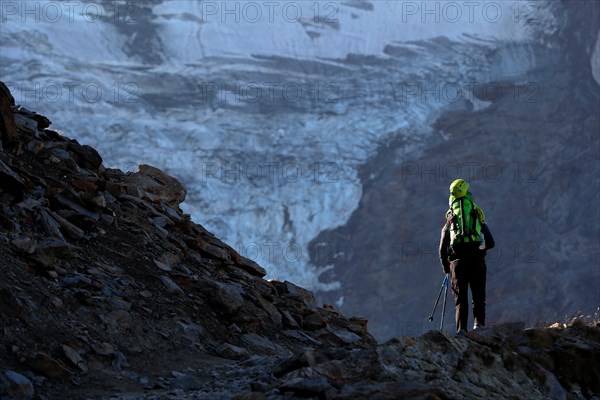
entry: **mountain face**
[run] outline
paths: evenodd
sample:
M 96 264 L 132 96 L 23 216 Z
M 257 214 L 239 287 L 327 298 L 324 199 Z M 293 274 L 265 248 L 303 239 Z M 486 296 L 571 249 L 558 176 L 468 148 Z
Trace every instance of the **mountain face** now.
M 179 206 L 188 193 L 177 179 L 154 167 L 142 164 L 135 173 L 105 167 L 98 151 L 54 131 L 48 118 L 15 104 L 5 85 L 0 83 L 0 301 L 0 396 L 6 400 L 37 399 L 211 399 L 260 400 L 309 399 L 436 399 L 445 400 L 462 398 L 599 399 L 600 389 L 596 365 L 600 354 L 600 326 L 597 315 L 543 328 L 526 328 L 524 323 L 499 324 L 457 337 L 433 330 L 420 337 L 396 338 L 378 345 L 367 329 L 367 319 L 360 317 L 347 318 L 333 306 L 318 307 L 313 293 L 288 281 L 264 280 L 265 269 L 244 257 L 181 211 Z
M 320 243 L 334 243 L 340 248 L 324 279 L 342 282 L 340 289 L 321 296 L 328 302 L 343 298 L 342 310 L 370 316 L 377 337 L 389 337 L 401 334 L 419 334 L 430 328 L 426 319 L 443 276 L 437 253 L 439 238 L 435 236 L 445 221 L 449 183 L 460 176 L 468 181 L 475 200 L 483 209 L 497 245 L 487 255 L 488 278 L 487 287 L 488 322 L 494 323 L 522 318 L 531 321 L 547 321 L 579 310 L 586 312 L 594 310 L 600 300 L 598 258 L 599 227 L 588 222 L 598 220 L 600 197 L 599 159 L 600 151 L 600 90 L 594 75 L 598 57 L 596 36 L 586 33 L 598 26 L 599 8 L 597 4 L 576 2 L 565 4 L 562 24 L 551 38 L 555 50 L 545 63 L 517 78 L 508 78 L 501 83 L 492 83 L 506 95 L 493 99 L 495 91 L 476 93 L 486 107 L 443 112 L 432 124 L 438 138 L 420 153 L 404 154 L 401 140 L 384 145 L 359 170 L 364 192 L 360 205 L 343 227 L 321 233 L 310 245 L 316 249 Z M 539 48 L 514 48 L 509 50 L 531 58 L 540 58 Z M 491 65 L 501 52 L 488 52 Z M 450 317 L 446 329 L 453 331 L 454 321 Z
M 62 119 L 54 126 L 102 152 L 106 166 L 135 172 L 141 164 L 154 164 L 180 180 L 188 190 L 182 208 L 242 255 L 266 267 L 270 278 L 286 279 L 318 291 L 319 300 L 337 304 L 344 312 L 366 314 L 377 338 L 419 333 L 441 279 L 434 252 L 445 210 L 447 185 L 457 176 L 468 178 L 497 238 L 498 248 L 488 255 L 490 321 L 509 321 L 521 307 L 520 298 L 536 295 L 519 317 L 530 321 L 561 318 L 575 309 L 593 308 L 598 304 L 597 228 L 582 225 L 599 214 L 597 209 L 572 206 L 598 200 L 598 124 L 594 110 L 598 102 L 599 50 L 596 3 L 586 1 L 482 2 L 476 6 L 457 2 L 416 3 L 391 1 L 303 2 L 271 2 L 149 1 L 70 4 L 39 2 L 27 9 L 20 3 L 3 4 L 0 28 L 0 75 L 21 105 Z M 557 181 L 569 187 L 555 194 Z

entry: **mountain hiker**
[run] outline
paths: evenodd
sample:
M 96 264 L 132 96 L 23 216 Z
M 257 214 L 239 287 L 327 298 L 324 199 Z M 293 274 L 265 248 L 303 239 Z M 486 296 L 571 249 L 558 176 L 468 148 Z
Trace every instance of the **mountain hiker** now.
M 485 258 L 487 250 L 494 247 L 495 243 L 490 231 L 485 222 L 485 216 L 480 207 L 474 202 L 467 182 L 462 179 L 456 179 L 450 186 L 449 210 L 446 214 L 446 221 L 442 229 L 439 251 L 443 271 L 451 276 L 451 285 L 455 300 L 456 317 L 456 328 L 458 335 L 466 334 L 468 317 L 468 288 L 471 287 L 474 321 L 474 329 L 485 326 L 486 284 L 486 268 Z

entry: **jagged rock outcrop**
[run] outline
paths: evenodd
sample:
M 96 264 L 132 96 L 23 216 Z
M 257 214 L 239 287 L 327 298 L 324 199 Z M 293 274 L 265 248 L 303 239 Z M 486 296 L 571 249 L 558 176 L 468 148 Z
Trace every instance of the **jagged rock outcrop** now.
M 527 329 L 518 324 L 489 328 L 459 338 L 433 331 L 421 337 L 394 339 L 378 346 L 367 328 L 367 320 L 361 317 L 346 318 L 331 305 L 319 306 L 312 293 L 290 282 L 264 281 L 265 271 L 259 264 L 244 258 L 178 209 L 186 191 L 174 177 L 146 165 L 134 174 L 105 168 L 97 151 L 49 129 L 49 119 L 11 104 L 11 113 L 2 110 L 3 120 L 14 118 L 18 140 L 10 142 L 4 125 L 0 155 L 0 390 L 1 399 L 280 399 L 441 399 L 468 398 L 597 399 L 600 391 L 597 366 L 600 356 L 600 326 L 578 322 L 546 329 Z
M 12 107 L 15 103 L 14 99 L 7 86 L 2 82 L 0 82 L 0 131 L 2 135 L 0 138 L 0 150 L 2 147 L 2 143 L 11 144 L 15 142 L 18 137 L 13 114 Z
M 169 380 L 155 381 L 150 374 L 189 368 L 207 358 L 244 359 L 254 355 L 287 356 L 300 349 L 322 346 L 357 348 L 373 348 L 375 341 L 366 329 L 366 321 L 347 319 L 331 308 L 318 307 L 311 293 L 289 282 L 264 281 L 265 270 L 254 262 L 241 256 L 201 226 L 192 222 L 178 207 L 187 192 L 176 179 L 155 168 L 143 164 L 135 174 L 104 168 L 100 155 L 92 148 L 49 129 L 50 122 L 47 118 L 15 105 L 10 95 L 2 91 L 2 136 L 3 150 L 0 154 L 0 273 L 2 277 L 0 284 L 0 363 L 4 376 L 0 391 L 29 393 L 29 387 L 19 376 L 28 376 L 39 392 L 55 397 L 72 384 L 90 385 L 101 378 L 109 388 L 125 377 L 137 389 L 169 387 Z M 16 126 L 16 142 L 6 126 Z

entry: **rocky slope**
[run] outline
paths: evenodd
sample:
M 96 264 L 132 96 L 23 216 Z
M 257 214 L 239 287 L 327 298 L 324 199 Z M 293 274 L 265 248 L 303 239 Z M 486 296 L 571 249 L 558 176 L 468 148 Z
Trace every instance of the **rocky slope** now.
M 102 167 L 102 159 L 95 150 L 48 129 L 50 122 L 47 118 L 16 106 L 2 83 L 2 142 L 4 150 L 0 154 L 0 224 L 1 275 L 0 292 L 1 339 L 0 358 L 3 368 L 25 369 L 50 379 L 80 385 L 84 394 L 90 385 L 122 388 L 162 387 L 169 383 L 156 381 L 152 374 L 172 370 L 184 370 L 219 356 L 229 359 L 244 359 L 254 355 L 288 355 L 307 346 L 346 346 L 350 348 L 372 348 L 375 342 L 366 329 L 366 319 L 346 319 L 331 308 L 318 307 L 311 293 L 289 282 L 264 281 L 264 268 L 238 254 L 180 211 L 178 205 L 184 200 L 186 191 L 176 179 L 151 166 L 141 166 L 138 172 L 129 174 Z M 58 396 L 64 387 L 43 385 L 51 396 Z
M 544 329 L 525 329 L 523 324 L 501 325 L 458 338 L 434 331 L 417 338 L 400 338 L 378 345 L 367 330 L 367 321 L 360 317 L 346 318 L 331 306 L 318 307 L 312 293 L 289 282 L 266 281 L 264 268 L 241 256 L 179 210 L 187 191 L 176 179 L 153 167 L 143 166 L 134 174 L 104 167 L 97 151 L 50 129 L 48 118 L 15 105 L 7 88 L 0 83 L 0 276 L 0 395 L 2 399 L 281 399 L 302 398 L 325 399 L 427 399 L 488 398 L 573 399 L 598 398 L 600 390 L 597 365 L 600 361 L 600 326 L 577 321 Z

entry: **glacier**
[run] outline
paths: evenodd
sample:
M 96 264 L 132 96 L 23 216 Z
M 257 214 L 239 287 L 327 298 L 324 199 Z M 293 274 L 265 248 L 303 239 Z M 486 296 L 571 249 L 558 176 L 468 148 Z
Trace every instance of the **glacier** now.
M 544 55 L 555 51 L 545 38 L 556 30 L 557 19 L 549 2 L 524 2 L 300 1 L 152 1 L 0 3 L 0 79 L 8 84 L 18 103 L 43 114 L 61 116 L 54 128 L 98 149 L 105 158 L 105 166 L 133 171 L 142 163 L 154 165 L 179 178 L 189 190 L 184 210 L 242 254 L 268 268 L 270 278 L 286 279 L 317 291 L 339 287 L 339 282 L 321 283 L 318 278 L 323 271 L 312 265 L 308 245 L 319 233 L 343 225 L 355 211 L 364 193 L 358 170 L 384 144 L 402 139 L 403 145 L 396 158 L 420 152 L 433 139 L 432 123 L 443 111 L 486 108 L 486 102 L 473 95 L 474 91 L 497 87 L 489 83 L 522 79 L 545 62 Z

